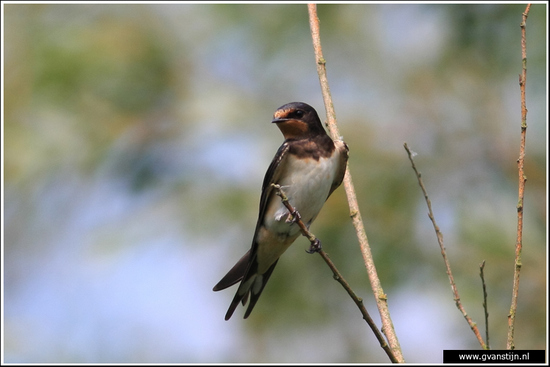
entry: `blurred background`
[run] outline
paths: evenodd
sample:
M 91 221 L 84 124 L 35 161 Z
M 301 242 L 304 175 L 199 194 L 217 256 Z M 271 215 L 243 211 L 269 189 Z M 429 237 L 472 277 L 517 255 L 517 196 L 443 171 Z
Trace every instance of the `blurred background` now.
M 283 137 L 270 120 L 277 107 L 294 100 L 312 104 L 324 120 L 324 111 L 310 35 L 306 5 L 162 4 L 97 5 L 4 4 L 4 362 L 151 362 L 237 362 L 389 362 L 355 306 L 319 256 L 304 253 L 310 244 L 302 237 L 285 253 L 250 318 L 244 321 L 241 306 L 229 322 L 223 319 L 236 288 L 214 293 L 211 288 L 249 248 L 255 226 L 262 178 Z M 521 109 L 518 76 L 521 71 L 520 24 L 525 4 L 447 5 L 341 5 L 318 5 L 323 50 L 340 131 L 350 148 L 350 167 L 372 251 L 406 362 L 442 362 L 442 349 L 479 349 L 479 343 L 455 305 L 426 205 L 402 143 L 409 144 L 432 201 L 464 307 L 485 336 L 479 266 L 485 259 L 491 348 L 505 349 L 514 264 Z M 534 4 L 527 20 L 528 65 L 527 88 L 528 125 L 525 170 L 527 178 L 520 296 L 515 335 L 517 349 L 545 349 L 547 344 L 546 160 L 547 114 L 546 4 Z M 311 228 L 379 325 L 379 317 L 347 207 L 343 188 L 334 193 Z

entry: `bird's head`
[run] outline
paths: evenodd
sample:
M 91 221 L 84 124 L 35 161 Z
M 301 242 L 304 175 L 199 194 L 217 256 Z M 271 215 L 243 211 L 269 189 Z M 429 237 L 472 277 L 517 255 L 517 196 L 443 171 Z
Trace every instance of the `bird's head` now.
M 280 107 L 275 111 L 272 122 L 277 124 L 285 139 L 302 139 L 311 137 L 317 135 L 326 133 L 322 126 L 321 122 L 315 109 L 306 103 L 298 102 L 291 102 Z

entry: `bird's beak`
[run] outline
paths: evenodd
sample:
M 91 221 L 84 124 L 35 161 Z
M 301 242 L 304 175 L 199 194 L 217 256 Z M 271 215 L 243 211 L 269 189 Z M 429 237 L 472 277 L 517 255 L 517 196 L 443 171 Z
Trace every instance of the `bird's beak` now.
M 272 121 L 272 123 L 280 123 L 288 121 L 288 119 L 282 118 L 274 118 Z

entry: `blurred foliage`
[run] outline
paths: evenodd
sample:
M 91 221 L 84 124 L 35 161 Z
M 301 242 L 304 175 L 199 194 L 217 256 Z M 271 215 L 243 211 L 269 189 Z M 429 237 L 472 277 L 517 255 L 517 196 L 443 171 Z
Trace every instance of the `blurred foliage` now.
M 243 322 L 240 307 L 228 324 L 221 320 L 235 289 L 213 294 L 211 288 L 251 245 L 263 175 L 282 138 L 270 121 L 275 108 L 293 100 L 308 102 L 324 115 L 309 31 L 307 10 L 304 4 L 115 4 L 4 4 L 4 164 L 5 346 L 6 362 L 387 362 L 386 358 L 357 311 L 319 257 L 305 254 L 308 242 L 300 237 L 281 259 L 251 317 Z M 479 264 L 485 259 L 492 348 L 504 349 L 511 292 L 516 225 L 517 179 L 516 161 L 519 148 L 520 104 L 517 77 L 521 69 L 520 27 L 524 4 L 415 4 L 409 5 L 329 4 L 318 6 L 324 54 L 341 133 L 350 147 L 350 168 L 376 265 L 407 362 L 440 362 L 440 349 L 478 348 L 477 342 L 454 304 L 427 209 L 403 146 L 404 140 L 413 149 L 440 226 L 462 300 L 469 314 L 481 327 L 483 320 Z M 546 4 L 533 4 L 528 21 L 527 142 L 524 247 L 516 337 L 517 349 L 544 349 L 546 345 L 546 121 Z M 377 313 L 342 187 L 334 193 L 311 228 L 376 320 Z

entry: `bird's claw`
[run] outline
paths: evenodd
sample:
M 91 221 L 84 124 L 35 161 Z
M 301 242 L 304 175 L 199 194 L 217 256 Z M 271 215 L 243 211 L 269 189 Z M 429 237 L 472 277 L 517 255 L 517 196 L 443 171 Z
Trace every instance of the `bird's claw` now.
M 315 238 L 315 239 L 311 244 L 310 248 L 307 250 L 306 251 L 307 253 L 312 254 L 321 251 L 322 248 L 321 243 L 319 239 Z
M 301 221 L 301 217 L 298 211 L 296 210 L 292 211 L 294 212 L 289 212 L 289 214 L 286 220 L 286 223 L 297 223 L 300 219 Z

